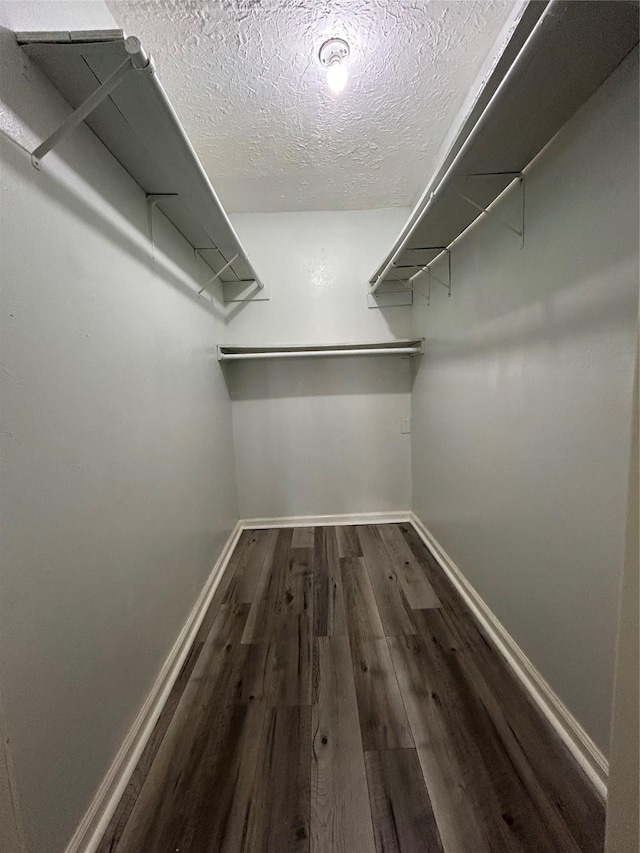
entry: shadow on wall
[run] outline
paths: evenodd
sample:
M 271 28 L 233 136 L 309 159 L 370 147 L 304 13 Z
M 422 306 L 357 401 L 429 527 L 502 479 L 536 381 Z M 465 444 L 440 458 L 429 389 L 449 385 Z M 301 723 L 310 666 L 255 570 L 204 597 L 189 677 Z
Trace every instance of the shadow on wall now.
M 500 201 L 494 215 L 478 218 L 465 234 L 464 243 L 451 249 L 452 298 L 437 285 L 431 287 L 430 307 L 426 304 L 426 281 L 417 282 L 419 292 L 415 297 L 420 314 L 417 333 L 425 334 L 428 364 L 470 360 L 480 356 L 538 348 L 543 341 L 550 343 L 611 332 L 612 324 L 624 327 L 638 309 L 637 266 L 637 246 L 631 252 L 624 227 L 594 252 L 589 217 L 592 207 L 576 208 L 573 192 L 555 193 L 553 217 L 548 216 L 548 190 L 540 188 L 539 170 L 534 166 L 542 156 L 547 173 L 546 183 L 562 187 L 571 153 L 572 136 L 563 129 L 527 169 L 527 194 L 524 247 L 517 249 L 517 241 L 499 221 L 513 219 L 513 203 L 519 203 L 515 184 Z M 587 191 L 595 206 L 599 198 L 614 196 L 616 176 L 607 168 L 590 173 Z M 571 223 L 565 234 L 559 231 L 556 222 Z M 476 230 L 480 229 L 484 239 L 474 239 Z M 635 220 L 639 216 L 636 200 Z M 637 113 L 632 122 L 637 127 Z
M 397 356 L 351 356 L 347 357 L 254 360 L 239 362 L 222 362 L 221 366 L 233 401 L 334 396 L 383 395 L 408 393 L 411 373 L 411 359 Z
M 45 167 L 38 175 L 38 189 L 67 209 L 75 216 L 118 247 L 135 261 L 153 270 L 156 275 L 183 295 L 194 301 L 209 313 L 219 319 L 224 319 L 226 312 L 216 306 L 216 301 L 213 297 L 198 298 L 197 291 L 209 276 L 209 267 L 199 262 L 204 271 L 201 282 L 185 270 L 185 258 L 167 249 L 166 241 L 158 240 L 163 245 L 161 253 L 169 259 L 169 265 L 159 257 L 160 251 L 153 257 L 146 227 L 146 205 L 144 193 L 140 190 L 140 212 L 134 227 L 135 212 L 126 209 L 127 202 L 123 199 L 115 200 L 114 206 L 123 220 L 121 225 L 117 224 L 104 212 L 84 199 L 51 170 L 47 171 Z M 26 152 L 6 136 L 3 145 L 3 168 L 9 168 L 26 180 L 33 180 L 34 169 Z M 107 200 L 106 188 L 114 183 L 106 180 L 98 185 L 94 174 L 92 182 L 97 192 Z M 85 176 L 74 164 L 74 170 L 81 180 L 87 180 Z M 132 228 L 138 232 L 138 237 L 127 232 Z M 171 269 L 170 263 L 176 264 L 180 271 Z M 174 228 L 165 221 L 164 228 Z M 115 167 L 121 170 L 120 166 L 113 161 Z M 156 215 L 159 219 L 161 215 L 157 210 Z
M 391 308 L 367 309 L 377 311 L 384 319 L 390 333 L 390 337 L 394 339 L 404 339 L 408 337 L 406 330 L 406 321 L 402 309 Z M 367 296 L 370 285 L 367 281 L 363 284 L 362 299 L 365 307 L 367 304 Z M 405 310 L 412 310 L 408 308 Z
M 586 334 L 610 333 L 612 323 L 618 321 L 623 325 L 627 324 L 629 315 L 638 311 L 638 294 L 629 288 L 607 289 L 599 287 L 600 274 L 594 270 L 592 277 L 592 289 L 584 296 L 585 276 L 575 282 L 575 292 L 572 297 L 567 296 L 573 285 L 570 281 L 563 286 L 557 285 L 552 291 L 531 299 L 514 310 L 486 322 L 478 322 L 465 327 L 463 334 L 457 337 L 445 334 L 428 334 L 426 343 L 429 363 L 463 361 L 479 356 L 508 351 L 512 349 L 537 349 L 544 340 L 551 342 L 555 339 L 582 338 Z M 631 257 L 619 261 L 620 273 L 629 270 L 635 259 Z M 616 271 L 608 269 L 606 279 L 617 278 Z M 582 294 L 582 300 L 574 298 Z M 450 307 L 455 311 L 455 304 Z

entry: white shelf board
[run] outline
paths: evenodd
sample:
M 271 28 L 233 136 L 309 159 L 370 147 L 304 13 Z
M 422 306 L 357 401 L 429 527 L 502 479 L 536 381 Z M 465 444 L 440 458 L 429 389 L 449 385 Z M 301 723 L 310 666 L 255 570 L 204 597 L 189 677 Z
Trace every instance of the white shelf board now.
M 101 102 L 84 121 L 147 194 L 173 197 L 159 199 L 156 204 L 194 248 L 214 273 L 218 273 L 233 257 L 238 256 L 220 275 L 220 281 L 231 289 L 233 302 L 241 291 L 253 292 L 263 287 L 231 224 L 152 67 L 149 72 L 130 73 L 107 98 Z M 122 30 L 85 32 L 41 32 L 17 33 L 16 38 L 26 54 L 46 75 L 74 109 L 81 105 L 127 58 Z
M 638 3 L 625 0 L 579 0 L 552 0 L 548 3 L 536 1 L 529 4 L 500 60 L 486 84 L 483 92 L 441 167 L 428 186 L 390 252 L 369 280 L 371 285 L 393 282 L 406 282 L 460 236 L 482 213 L 461 196 L 466 196 L 486 209 L 526 167 L 569 119 L 590 97 L 638 42 Z

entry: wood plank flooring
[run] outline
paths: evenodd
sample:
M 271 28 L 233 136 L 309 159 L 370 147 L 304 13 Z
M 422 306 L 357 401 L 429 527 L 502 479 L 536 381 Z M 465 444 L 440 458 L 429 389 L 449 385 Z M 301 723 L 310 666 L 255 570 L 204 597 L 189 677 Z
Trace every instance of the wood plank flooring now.
M 241 537 L 218 592 L 130 782 L 97 850 L 102 853 L 490 853 L 602 853 L 605 807 L 567 751 L 533 705 L 484 634 L 410 524 L 247 531 Z

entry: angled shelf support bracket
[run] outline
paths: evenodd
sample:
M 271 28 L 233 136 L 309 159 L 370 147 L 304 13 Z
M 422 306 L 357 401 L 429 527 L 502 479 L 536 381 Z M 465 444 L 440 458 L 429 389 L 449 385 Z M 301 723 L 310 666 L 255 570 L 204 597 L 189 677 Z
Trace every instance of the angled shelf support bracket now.
M 429 267 L 426 267 L 419 271 L 412 279 L 412 284 L 414 291 L 416 291 L 426 298 L 427 306 L 430 306 L 431 288 L 431 275 Z M 423 273 L 427 273 L 427 290 L 426 295 L 423 291 L 419 290 L 416 283 L 420 275 L 425 274 Z
M 380 279 L 373 285 L 369 285 L 367 296 L 368 307 L 376 309 L 411 305 L 413 304 L 413 289 L 411 281 L 406 278 L 401 278 L 401 268 L 393 263 L 390 268 L 397 271 L 397 276 L 393 277 L 389 276 L 384 282 Z M 385 285 L 379 290 L 380 285 Z
M 409 282 L 398 278 L 385 280 L 383 288 L 374 292 L 369 290 L 367 294 L 367 304 L 369 309 L 377 309 L 404 306 L 409 306 L 413 304 L 413 290 Z
M 421 294 L 426 297 L 427 305 L 430 306 L 431 288 L 431 283 L 432 279 L 441 284 L 447 290 L 449 298 L 451 295 L 451 251 L 447 248 L 441 248 L 441 253 L 435 259 L 425 266 L 410 278 L 409 282 L 413 290 L 417 290 L 415 283 L 419 277 L 425 273 L 427 274 L 427 291 L 426 295 L 420 291 Z M 446 282 L 441 279 L 432 272 L 432 265 L 438 261 L 445 252 L 447 257 L 446 270 Z
M 446 281 L 444 281 L 434 274 L 430 264 L 427 268 L 429 280 L 429 303 L 430 301 L 430 283 L 432 278 L 446 289 L 449 297 L 451 297 L 451 253 L 449 249 L 446 249 L 447 260 L 446 269 Z
M 42 159 L 77 126 L 82 122 L 119 86 L 132 70 L 153 71 L 153 64 L 142 48 L 139 41 L 136 37 L 130 37 L 125 40 L 125 49 L 129 55 L 125 61 L 113 71 L 71 115 L 46 139 L 31 153 L 32 166 L 39 169 Z
M 219 280 L 222 287 L 222 295 L 224 303 L 260 301 L 266 301 L 270 299 L 269 291 L 265 287 L 264 283 L 254 277 L 250 278 L 240 278 L 236 276 L 236 280 Z M 216 281 L 220 279 L 221 275 L 239 259 L 249 262 L 247 256 L 241 249 L 198 291 L 198 297 Z M 217 251 L 224 260 L 224 256 L 214 245 L 209 247 L 195 248 L 193 253 L 209 265 L 202 253 L 209 251 Z
M 214 283 L 226 269 L 230 267 L 238 258 L 241 255 L 238 253 L 229 261 L 198 291 L 198 297 Z
M 173 199 L 178 197 L 178 194 L 146 194 L 147 213 L 147 217 L 149 237 L 151 244 L 152 258 L 155 257 L 155 247 L 153 221 L 153 210 L 158 203 L 164 200 Z
M 129 56 L 57 129 L 34 150 L 31 155 L 32 165 L 39 169 L 42 158 L 57 145 L 99 105 L 125 78 L 134 67 Z
M 447 274 L 447 280 L 444 281 L 432 272 L 430 263 L 427 270 L 429 277 L 429 299 L 427 304 L 431 303 L 431 279 L 434 279 L 446 289 L 448 298 L 451 298 L 451 253 L 449 249 L 445 249 L 447 256 L 447 264 L 446 268 Z
M 520 247 L 524 247 L 525 227 L 525 174 L 521 173 L 504 173 L 507 174 L 513 174 L 514 179 L 517 179 L 520 187 L 521 199 L 521 203 L 519 207 L 521 219 L 518 227 L 516 227 L 497 214 L 494 207 L 496 201 L 501 197 L 503 193 L 500 194 L 496 200 L 486 207 L 480 204 L 461 191 L 455 190 L 458 196 L 477 210 L 487 215 L 492 215 L 506 228 L 513 233 L 517 235 L 520 240 Z M 491 177 L 491 175 L 471 175 L 467 177 Z
M 409 289 L 407 280 L 404 280 L 399 277 L 393 277 L 389 276 L 385 281 L 383 275 L 380 275 L 376 281 L 369 287 L 369 296 L 373 296 L 382 284 L 398 284 L 405 290 Z M 393 261 L 389 264 L 389 268 L 388 272 L 398 269 L 398 265 Z

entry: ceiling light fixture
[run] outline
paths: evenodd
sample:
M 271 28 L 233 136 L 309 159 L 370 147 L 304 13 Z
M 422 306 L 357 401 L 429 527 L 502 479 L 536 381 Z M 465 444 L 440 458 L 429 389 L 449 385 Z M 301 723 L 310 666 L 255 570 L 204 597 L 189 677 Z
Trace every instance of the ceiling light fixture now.
M 322 44 L 319 51 L 319 59 L 322 66 L 326 69 L 327 75 L 327 83 L 330 90 L 336 94 L 342 92 L 345 87 L 348 77 L 348 73 L 346 65 L 350 50 L 347 42 L 340 38 L 332 38 Z

